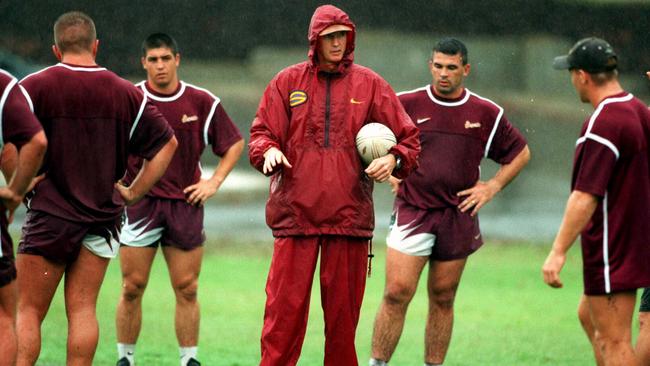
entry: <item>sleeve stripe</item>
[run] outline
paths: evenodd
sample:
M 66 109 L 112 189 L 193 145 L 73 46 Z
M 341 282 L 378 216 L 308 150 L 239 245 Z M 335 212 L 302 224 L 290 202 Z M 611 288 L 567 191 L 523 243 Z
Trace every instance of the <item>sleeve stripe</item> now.
M 578 139 L 576 143 L 576 146 L 584 142 L 588 139 L 590 139 L 602 144 L 603 145 L 609 148 L 614 153 L 617 160 L 620 156 L 619 150 L 617 148 L 613 143 L 605 138 L 602 137 L 593 133 L 587 133 L 586 135 Z
M 143 94 L 143 100 L 140 107 L 138 114 L 134 122 L 129 135 L 129 140 L 130 140 L 136 129 L 138 125 L 140 119 L 144 111 L 147 102 L 147 98 L 146 94 Z
M 26 99 L 30 109 L 32 113 L 34 113 L 34 109 L 32 100 L 28 93 L 24 88 L 22 85 L 18 84 L 18 86 L 20 90 Z
M 220 101 L 218 97 L 213 104 L 204 125 L 204 142 L 206 146 L 209 144 L 208 139 L 208 132 L 210 124 L 211 124 L 212 118 Z
M 500 123 L 502 117 L 504 113 L 504 109 L 499 106 L 496 106 L 499 108 L 499 112 L 496 118 L 495 123 L 489 137 L 485 147 L 484 158 L 487 158 L 491 145 L 492 142 L 497 130 Z
M 4 107 L 9 94 L 17 82 L 17 79 L 13 78 L 12 79 L 7 86 L 6 86 L 1 98 L 0 99 L 0 146 L 4 146 L 4 138 L 2 133 L 3 127 L 3 117 Z

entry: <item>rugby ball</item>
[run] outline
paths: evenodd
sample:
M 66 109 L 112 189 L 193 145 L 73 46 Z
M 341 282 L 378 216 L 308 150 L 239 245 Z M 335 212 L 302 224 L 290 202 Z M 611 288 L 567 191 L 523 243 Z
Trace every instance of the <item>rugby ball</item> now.
M 374 159 L 385 156 L 388 152 L 397 142 L 394 133 L 385 125 L 377 122 L 373 122 L 365 125 L 360 129 L 356 136 L 356 146 L 362 160 L 366 165 L 370 164 Z

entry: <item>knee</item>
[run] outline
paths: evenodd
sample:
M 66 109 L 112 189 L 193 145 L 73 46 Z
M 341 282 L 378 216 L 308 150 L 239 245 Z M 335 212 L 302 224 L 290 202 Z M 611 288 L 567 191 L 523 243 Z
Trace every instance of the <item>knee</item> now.
M 442 310 L 452 310 L 454 303 L 456 294 L 457 286 L 446 286 L 442 287 L 434 287 L 430 292 L 430 306 L 432 306 Z
M 590 315 L 588 310 L 586 306 L 579 306 L 577 313 L 578 314 L 578 318 L 582 327 L 586 330 L 589 331 L 593 328 Z
M 139 300 L 142 296 L 145 290 L 147 285 L 147 281 L 143 279 L 139 278 L 124 278 L 122 285 L 122 295 L 123 299 L 129 302 L 133 302 Z
M 387 284 L 384 295 L 384 300 L 387 305 L 392 306 L 404 306 L 408 305 L 412 298 L 414 294 L 416 289 L 415 287 L 402 284 L 398 283 L 392 284 Z
M 174 285 L 174 290 L 176 295 L 177 301 L 189 302 L 191 303 L 196 302 L 197 298 L 198 286 L 198 279 L 194 278 L 182 281 Z

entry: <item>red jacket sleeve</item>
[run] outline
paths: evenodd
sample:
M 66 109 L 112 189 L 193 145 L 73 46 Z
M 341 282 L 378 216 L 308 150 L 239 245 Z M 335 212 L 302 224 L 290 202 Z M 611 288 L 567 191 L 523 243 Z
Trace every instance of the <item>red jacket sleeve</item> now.
M 379 121 L 387 125 L 393 132 L 396 135 L 397 143 L 389 152 L 399 156 L 401 159 L 401 169 L 393 171 L 393 175 L 398 178 L 402 179 L 409 175 L 418 166 L 418 162 L 417 158 L 420 150 L 419 131 L 406 112 L 395 93 L 388 83 L 381 78 L 379 83 L 374 90 L 373 103 L 371 111 L 371 116 L 372 120 Z
M 281 74 L 279 74 L 271 81 L 265 90 L 261 100 L 250 130 L 249 155 L 249 159 L 252 166 L 261 172 L 264 164 L 264 154 L 270 147 L 276 147 L 282 151 L 287 129 L 289 124 L 289 113 L 288 106 L 285 104 L 287 99 L 282 90 L 279 81 Z M 275 174 L 279 166 L 273 171 L 267 174 L 269 175 Z

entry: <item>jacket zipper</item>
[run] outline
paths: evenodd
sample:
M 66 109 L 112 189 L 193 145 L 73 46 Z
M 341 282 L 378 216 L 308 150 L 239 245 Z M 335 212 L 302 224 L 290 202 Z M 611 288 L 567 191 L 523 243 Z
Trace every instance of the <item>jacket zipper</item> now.
M 331 76 L 328 72 L 326 82 L 326 95 L 325 116 L 324 147 L 329 147 L 330 117 L 330 88 Z

